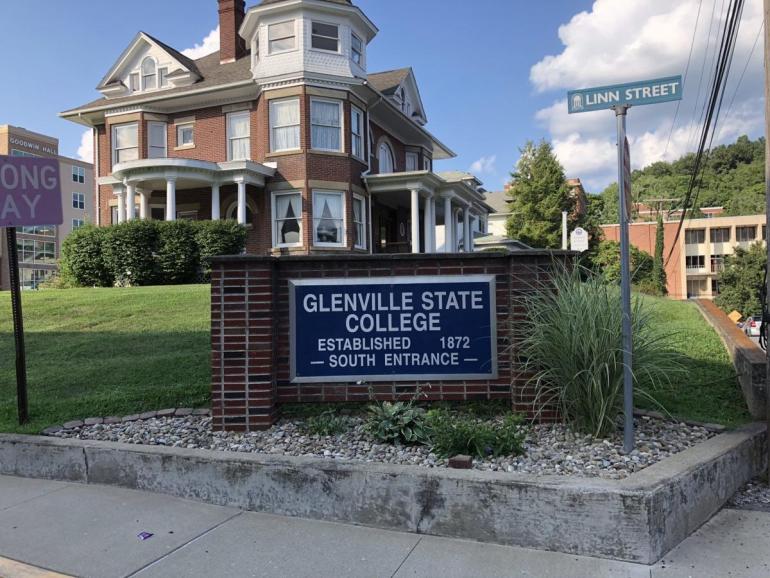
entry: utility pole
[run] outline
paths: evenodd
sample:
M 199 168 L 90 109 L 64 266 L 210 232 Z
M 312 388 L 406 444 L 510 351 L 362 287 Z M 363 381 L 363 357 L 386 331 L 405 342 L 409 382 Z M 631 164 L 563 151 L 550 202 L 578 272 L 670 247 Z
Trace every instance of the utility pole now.
M 770 0 L 764 0 L 764 42 L 765 90 L 765 136 L 766 140 L 765 151 L 765 176 L 766 198 L 766 226 L 770 224 L 770 31 Z M 768 449 L 768 483 L 770 483 L 770 394 L 770 346 L 767 346 L 766 397 L 766 409 L 768 442 L 766 445 Z M 763 318 L 761 329 L 767 335 L 767 320 Z M 768 276 L 768 286 L 766 290 L 766 299 L 770 298 L 770 276 Z M 770 269 L 770 242 L 768 242 L 768 261 L 767 265 Z

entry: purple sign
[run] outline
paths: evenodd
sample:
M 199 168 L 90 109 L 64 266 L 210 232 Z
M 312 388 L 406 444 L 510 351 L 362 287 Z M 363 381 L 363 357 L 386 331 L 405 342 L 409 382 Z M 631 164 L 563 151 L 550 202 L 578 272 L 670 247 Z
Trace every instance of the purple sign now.
M 59 225 L 63 223 L 59 163 L 57 159 L 0 156 L 0 227 L 12 227 L 42 225 Z

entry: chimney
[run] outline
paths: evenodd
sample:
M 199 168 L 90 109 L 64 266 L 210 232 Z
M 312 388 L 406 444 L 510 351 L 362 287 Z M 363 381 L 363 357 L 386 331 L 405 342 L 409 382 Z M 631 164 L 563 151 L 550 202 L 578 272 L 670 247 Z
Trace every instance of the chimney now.
M 240 58 L 246 54 L 246 45 L 244 40 L 238 33 L 245 16 L 245 0 L 218 0 L 219 8 L 220 40 L 220 63 L 223 64 L 233 62 Z

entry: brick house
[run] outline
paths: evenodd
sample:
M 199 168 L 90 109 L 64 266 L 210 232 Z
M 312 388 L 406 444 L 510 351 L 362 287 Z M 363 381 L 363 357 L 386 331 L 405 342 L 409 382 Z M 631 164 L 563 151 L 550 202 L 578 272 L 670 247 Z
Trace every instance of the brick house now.
M 133 219 L 236 219 L 249 227 L 248 252 L 263 255 L 297 254 L 426 252 L 472 250 L 475 235 L 485 233 L 488 212 L 480 181 L 468 173 L 434 173 L 433 161 L 452 158 L 454 153 L 426 130 L 427 119 L 413 71 L 409 68 L 381 73 L 367 73 L 367 47 L 379 30 L 351 0 L 264 0 L 247 11 L 242 0 L 218 0 L 221 51 L 194 61 L 142 31 L 137 35 L 100 82 L 101 98 L 60 115 L 94 129 L 97 188 L 95 216 L 101 226 Z

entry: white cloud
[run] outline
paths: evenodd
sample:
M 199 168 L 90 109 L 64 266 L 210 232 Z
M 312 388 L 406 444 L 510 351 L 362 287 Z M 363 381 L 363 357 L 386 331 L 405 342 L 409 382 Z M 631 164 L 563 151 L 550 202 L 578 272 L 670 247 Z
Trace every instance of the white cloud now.
M 559 91 L 563 96 L 569 89 L 681 74 L 685 72 L 700 0 L 596 0 L 590 12 L 580 12 L 558 30 L 564 48 L 561 53 L 545 57 L 531 68 L 530 79 L 537 92 Z M 677 107 L 675 103 L 634 108 L 628 115 L 628 130 L 633 168 L 640 168 L 659 160 L 673 160 L 696 148 L 700 129 L 700 114 L 703 107 L 714 48 L 723 22 L 719 15 L 721 4 L 717 2 L 710 46 L 708 36 L 713 2 L 703 2 L 688 75 L 674 131 L 672 127 Z M 568 115 L 566 101 L 562 98 L 536 113 L 535 119 L 550 132 L 554 148 L 567 173 L 599 189 L 616 179 L 615 117 L 608 111 Z M 742 134 L 762 135 L 762 45 L 760 41 L 753 55 L 732 109 L 727 110 L 741 72 L 747 61 L 762 21 L 762 0 L 747 0 L 715 144 L 730 142 Z M 707 71 L 700 92 L 698 84 L 704 63 Z
M 217 51 L 220 49 L 220 43 L 219 26 L 213 30 L 203 39 L 202 43 L 196 43 L 194 47 L 183 50 L 182 54 L 192 59 L 198 59 Z
M 495 154 L 490 156 L 482 157 L 474 162 L 472 164 L 469 170 L 471 173 L 478 174 L 496 174 L 496 165 L 497 157 Z
M 90 129 L 84 131 L 81 136 L 81 141 L 77 150 L 77 154 L 79 159 L 89 163 L 94 163 L 94 146 L 93 133 Z

